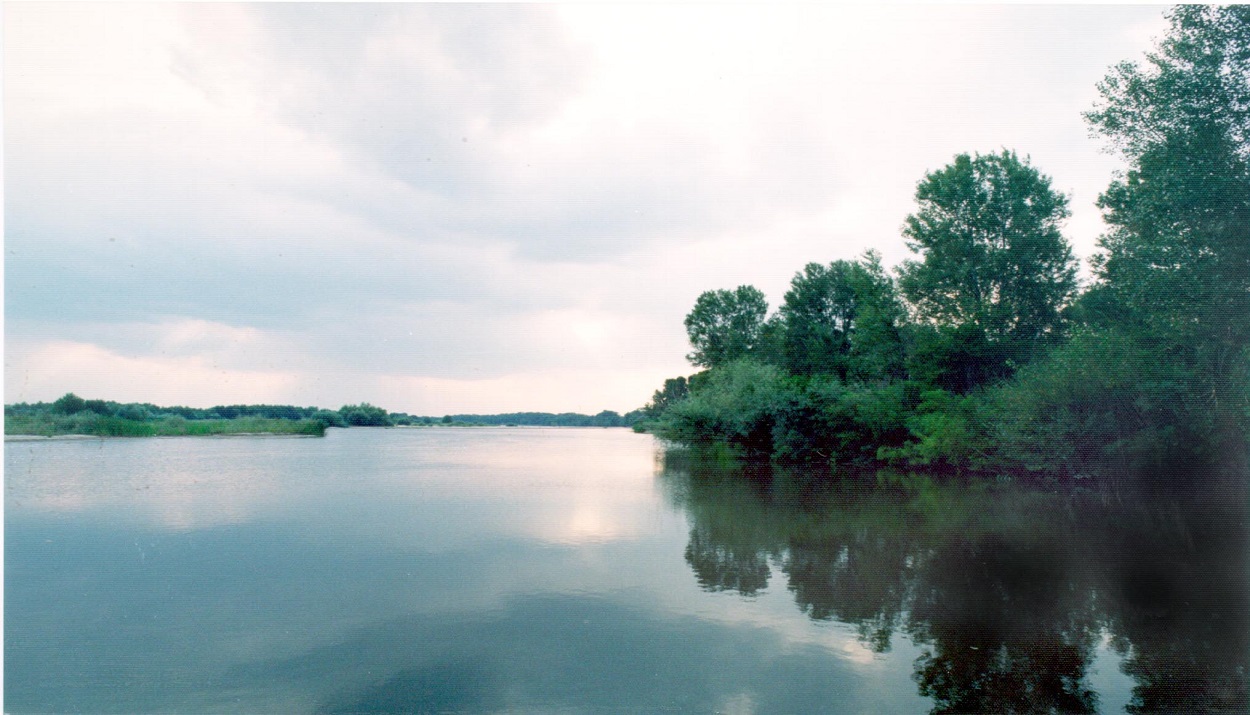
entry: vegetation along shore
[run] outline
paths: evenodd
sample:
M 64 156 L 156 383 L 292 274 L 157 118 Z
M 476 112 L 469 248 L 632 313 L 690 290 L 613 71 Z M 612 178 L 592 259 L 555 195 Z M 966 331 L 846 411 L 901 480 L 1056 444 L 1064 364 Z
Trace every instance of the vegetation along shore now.
M 5 436 L 27 436 L 48 437 L 74 435 L 118 437 L 181 436 L 206 436 L 236 434 L 256 434 L 322 436 L 329 427 L 375 426 L 382 427 L 544 426 L 553 427 L 627 427 L 642 417 L 642 411 L 623 414 L 604 410 L 596 415 L 531 412 L 494 415 L 470 415 L 418 416 L 391 411 L 366 403 L 344 406 L 337 410 L 286 405 L 237 405 L 196 408 L 180 406 L 162 407 L 147 403 L 124 403 L 95 399 L 84 399 L 71 392 L 53 402 L 21 403 L 5 406 Z
M 1246 473 L 1250 390 L 1250 7 L 1181 6 L 1169 12 L 1170 29 L 1143 63 L 1118 64 L 1098 86 L 1099 101 L 1084 115 L 1092 131 L 1126 162 L 1097 201 L 1107 225 L 1086 286 L 1078 278 L 1078 263 L 1061 231 L 1069 201 L 1029 159 L 1011 151 L 961 155 L 921 179 L 901 235 L 915 257 L 888 272 L 872 251 L 857 260 L 809 264 L 796 273 L 779 309 L 770 315 L 763 293 L 750 285 L 702 293 L 685 321 L 698 374 L 671 378 L 655 394 L 639 427 L 683 445 L 719 444 L 745 456 L 783 462 L 884 465 L 959 473 L 1091 482 L 1133 480 L 1146 473 Z

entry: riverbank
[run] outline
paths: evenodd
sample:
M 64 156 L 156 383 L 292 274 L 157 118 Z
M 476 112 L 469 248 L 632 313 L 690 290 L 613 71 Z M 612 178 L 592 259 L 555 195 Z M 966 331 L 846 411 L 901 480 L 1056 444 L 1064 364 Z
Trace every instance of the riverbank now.
M 40 435 L 4 434 L 4 442 L 50 442 L 128 439 L 130 438 L 108 435 L 69 434 L 46 436 Z M 209 438 L 238 437 L 291 438 L 293 439 L 314 438 L 319 435 L 304 434 L 264 432 L 239 432 L 202 435 L 181 435 L 182 436 L 197 436 Z M 154 435 L 151 437 L 172 437 L 180 435 Z
M 153 420 L 136 420 L 86 413 L 67 415 L 5 415 L 5 441 L 27 439 L 72 439 L 110 437 L 211 436 L 268 435 L 280 436 L 324 436 L 327 426 L 324 421 L 313 419 L 292 420 L 249 417 L 225 419 L 188 420 L 176 416 Z

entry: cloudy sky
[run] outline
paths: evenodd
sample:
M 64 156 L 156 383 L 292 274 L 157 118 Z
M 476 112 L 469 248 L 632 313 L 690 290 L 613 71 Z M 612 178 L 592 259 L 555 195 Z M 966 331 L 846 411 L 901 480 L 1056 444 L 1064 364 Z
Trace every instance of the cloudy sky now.
M 855 257 L 872 247 L 892 266 L 909 256 L 899 232 L 920 178 L 963 152 L 1015 149 L 1073 200 L 1067 233 L 1079 257 L 1090 256 L 1102 226 L 1094 202 L 1118 165 L 1081 121 L 1109 65 L 1141 56 L 1164 28 L 1161 6 L 786 6 L 648 5 L 4 4 L 5 402 L 51 400 L 71 390 L 84 397 L 201 406 L 238 402 L 337 406 L 364 401 L 411 413 L 629 410 L 642 405 L 664 378 L 692 372 L 682 320 L 701 291 L 753 283 L 776 305 L 804 263 Z

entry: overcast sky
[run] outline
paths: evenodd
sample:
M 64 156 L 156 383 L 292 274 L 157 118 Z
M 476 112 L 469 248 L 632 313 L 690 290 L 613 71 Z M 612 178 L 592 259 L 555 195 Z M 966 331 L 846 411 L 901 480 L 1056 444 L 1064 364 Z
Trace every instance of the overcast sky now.
M 1018 151 L 1072 198 L 1067 234 L 1082 259 L 1092 254 L 1102 224 L 1094 202 L 1118 166 L 1080 118 L 1111 64 L 1141 57 L 1164 28 L 1161 6 L 796 6 L 436 5 L 8 3 L 4 4 L 5 402 L 52 400 L 70 390 L 84 397 L 165 404 L 286 403 L 332 407 L 364 401 L 411 413 L 628 410 L 641 406 L 665 378 L 692 372 L 682 320 L 701 291 L 753 283 L 776 305 L 801 266 L 879 251 L 891 267 L 910 255 L 899 233 L 920 179 L 962 152 Z

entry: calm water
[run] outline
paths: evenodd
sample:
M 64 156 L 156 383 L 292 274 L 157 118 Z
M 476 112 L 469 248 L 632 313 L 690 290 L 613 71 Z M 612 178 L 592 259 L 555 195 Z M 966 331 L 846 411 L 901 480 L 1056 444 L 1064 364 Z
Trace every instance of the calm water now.
M 1248 639 L 1247 526 L 1243 500 L 1150 504 L 942 486 L 914 478 L 859 487 L 818 487 L 800 475 L 727 473 L 688 455 L 663 455 L 650 437 L 621 430 L 467 429 L 332 430 L 325 439 L 251 438 L 12 442 L 5 445 L 5 708 L 7 712 L 496 713 L 614 713 L 1245 712 Z

